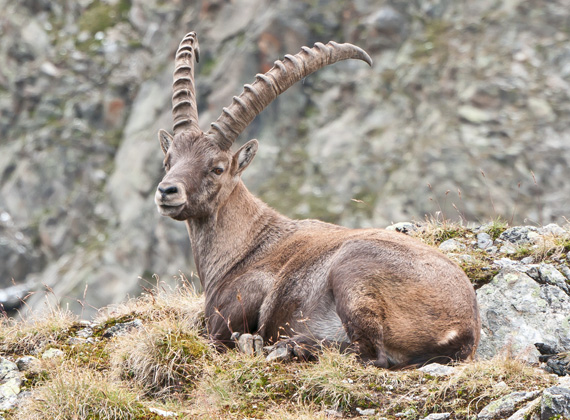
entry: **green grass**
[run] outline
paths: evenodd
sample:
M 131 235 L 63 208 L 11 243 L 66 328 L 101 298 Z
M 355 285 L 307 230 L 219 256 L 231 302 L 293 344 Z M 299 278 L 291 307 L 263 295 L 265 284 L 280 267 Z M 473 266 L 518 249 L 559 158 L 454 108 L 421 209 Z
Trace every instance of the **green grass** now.
M 499 217 L 489 223 L 484 226 L 484 232 L 490 235 L 493 240 L 498 239 L 501 234 L 509 227 L 508 223 Z
M 469 278 L 476 289 L 485 284 L 489 283 L 499 271 L 498 269 L 493 267 L 493 257 L 483 252 L 476 252 L 468 254 L 471 258 L 463 259 L 458 263 Z

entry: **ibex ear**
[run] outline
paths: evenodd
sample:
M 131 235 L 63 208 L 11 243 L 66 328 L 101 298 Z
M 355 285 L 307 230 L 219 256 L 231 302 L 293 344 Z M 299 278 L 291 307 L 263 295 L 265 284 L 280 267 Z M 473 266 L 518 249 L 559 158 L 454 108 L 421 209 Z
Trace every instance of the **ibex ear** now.
M 166 131 L 162 129 L 160 129 L 158 133 L 159 141 L 163 152 L 166 156 L 166 154 L 173 140 L 173 137 Z
M 241 147 L 234 155 L 233 160 L 237 163 L 236 168 L 236 175 L 240 175 L 247 167 L 253 159 L 257 151 L 258 147 L 258 140 L 254 139 L 248 142 Z

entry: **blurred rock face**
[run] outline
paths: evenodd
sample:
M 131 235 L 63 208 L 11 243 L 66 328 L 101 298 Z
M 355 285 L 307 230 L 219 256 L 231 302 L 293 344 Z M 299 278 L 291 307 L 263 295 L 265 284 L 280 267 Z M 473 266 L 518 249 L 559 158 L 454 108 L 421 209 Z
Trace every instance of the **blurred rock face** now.
M 126 0 L 42 1 L 0 1 L 0 231 L 0 288 L 18 284 L 48 285 L 57 299 L 85 312 L 140 292 L 155 272 L 165 281 L 181 272 L 191 273 L 190 249 L 184 225 L 159 217 L 151 198 L 161 175 L 162 156 L 155 136 L 158 128 L 171 128 L 170 103 L 173 54 L 181 37 L 190 30 L 198 31 L 202 57 L 196 75 L 201 123 L 203 130 L 256 73 L 267 71 L 275 60 L 317 41 L 352 42 L 368 50 L 375 62 L 372 70 L 358 62 L 344 62 L 322 70 L 283 94 L 253 122 L 241 139 L 260 138 L 260 153 L 244 176 L 246 184 L 272 206 L 292 217 L 316 217 L 350 226 L 385 226 L 388 222 L 416 219 L 441 211 L 448 217 L 479 221 L 500 216 L 538 223 L 561 222 L 569 203 L 570 147 L 570 46 L 567 27 L 570 11 L 562 1 L 506 1 L 453 2 L 445 0 L 408 1 L 320 1 L 216 0 L 195 2 Z M 40 291 L 28 301 L 36 307 L 44 296 Z

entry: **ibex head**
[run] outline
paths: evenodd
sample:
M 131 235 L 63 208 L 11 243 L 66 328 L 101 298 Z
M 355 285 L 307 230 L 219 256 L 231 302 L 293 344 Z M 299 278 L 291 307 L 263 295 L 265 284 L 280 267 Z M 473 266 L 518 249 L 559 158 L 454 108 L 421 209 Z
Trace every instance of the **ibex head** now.
M 352 58 L 360 59 L 371 65 L 371 59 L 365 51 L 351 44 L 339 44 L 331 42 L 326 45 L 317 42 L 313 48 L 303 47 L 301 52 L 294 56 L 286 55 L 283 61 L 276 61 L 274 67 L 265 74 L 258 74 L 254 83 L 245 85 L 244 90 L 222 113 L 206 134 L 199 129 L 194 74 L 194 58 L 199 59 L 199 49 L 196 34 L 190 31 L 181 42 L 176 54 L 173 89 L 173 136 L 163 130 L 158 133 L 162 149 L 165 154 L 164 165 L 166 173 L 156 192 L 155 201 L 161 214 L 178 220 L 197 219 L 209 216 L 227 199 L 239 181 L 240 175 L 253 159 L 258 147 L 257 140 L 251 140 L 234 153 L 230 151 L 231 145 L 256 116 L 280 94 L 298 81 L 317 70 L 335 62 Z

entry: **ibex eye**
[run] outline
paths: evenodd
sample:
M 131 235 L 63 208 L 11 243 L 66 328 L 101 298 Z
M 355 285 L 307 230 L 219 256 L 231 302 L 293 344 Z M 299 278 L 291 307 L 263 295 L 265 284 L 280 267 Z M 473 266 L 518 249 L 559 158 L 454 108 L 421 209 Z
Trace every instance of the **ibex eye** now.
M 224 171 L 224 169 L 222 168 L 216 167 L 218 168 L 215 168 L 211 171 L 217 175 L 221 175 Z

